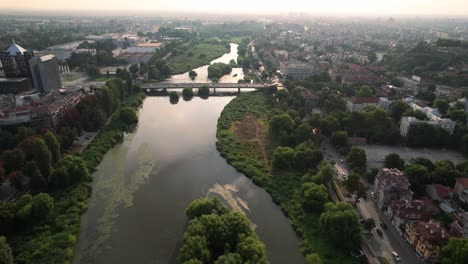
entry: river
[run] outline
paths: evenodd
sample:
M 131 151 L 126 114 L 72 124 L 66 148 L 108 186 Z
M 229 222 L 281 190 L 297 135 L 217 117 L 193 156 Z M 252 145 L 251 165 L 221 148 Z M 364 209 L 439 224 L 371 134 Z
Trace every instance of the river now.
M 164 82 L 171 83 L 207 83 L 212 81 L 208 79 L 208 69 L 209 65 L 206 65 L 193 69 L 197 74 L 197 77 L 193 80 L 189 77 L 188 72 L 172 76 Z M 233 67 L 231 74 L 226 75 L 219 79 L 219 83 L 236 83 L 240 80 L 244 78 L 244 74 L 241 67 Z M 212 64 L 218 62 L 229 64 L 232 59 L 237 62 L 238 52 L 238 44 L 232 43 L 230 45 L 230 52 L 225 54 L 217 59 L 210 62 Z
M 189 101 L 179 100 L 179 104 L 171 104 L 168 97 L 147 97 L 139 113 L 140 120 L 135 130 L 125 136 L 124 142 L 109 150 L 93 176 L 93 191 L 89 201 L 89 208 L 82 218 L 82 226 L 78 244 L 75 253 L 74 264 L 93 263 L 97 264 L 158 263 L 176 263 L 177 251 L 180 246 L 187 221 L 184 210 L 192 200 L 203 197 L 219 197 L 226 205 L 246 215 L 255 227 L 255 231 L 266 246 L 267 256 L 271 263 L 305 263 L 304 257 L 299 253 L 298 244 L 299 240 L 291 228 L 289 221 L 274 203 L 268 193 L 254 184 L 250 179 L 239 173 L 222 158 L 216 148 L 216 124 L 222 109 L 235 97 L 211 97 L 206 100 L 196 97 Z

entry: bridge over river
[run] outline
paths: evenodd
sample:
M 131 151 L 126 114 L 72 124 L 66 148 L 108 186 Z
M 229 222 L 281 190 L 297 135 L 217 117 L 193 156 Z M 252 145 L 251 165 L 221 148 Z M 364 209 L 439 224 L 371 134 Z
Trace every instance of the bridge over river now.
M 269 86 L 269 84 L 263 83 L 142 83 L 141 88 L 148 92 L 157 91 L 164 89 L 173 89 L 194 88 L 198 88 L 205 87 L 212 88 L 216 91 L 217 88 L 222 89 L 236 89 L 240 92 L 241 89 L 261 89 L 265 88 Z

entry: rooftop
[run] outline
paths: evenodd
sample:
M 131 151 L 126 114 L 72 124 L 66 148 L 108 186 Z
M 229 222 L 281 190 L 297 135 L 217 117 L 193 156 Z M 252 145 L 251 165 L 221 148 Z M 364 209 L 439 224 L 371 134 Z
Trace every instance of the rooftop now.
M 365 104 L 363 103 L 370 104 L 378 104 L 379 102 L 379 98 L 377 97 L 354 97 L 348 100 L 354 104 Z
M 13 42 L 12 45 L 5 51 L 8 52 L 10 56 L 16 56 L 18 52 L 22 54 L 27 51 L 27 50 L 15 43 L 13 39 L 12 42 Z
M 457 183 L 463 186 L 464 189 L 467 189 L 468 187 L 468 178 L 456 178 L 456 183 Z

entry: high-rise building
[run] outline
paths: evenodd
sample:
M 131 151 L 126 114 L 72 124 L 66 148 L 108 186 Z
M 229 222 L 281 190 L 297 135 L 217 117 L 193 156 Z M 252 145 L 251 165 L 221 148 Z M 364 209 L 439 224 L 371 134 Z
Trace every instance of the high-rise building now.
M 6 78 L 31 78 L 31 72 L 29 64 L 29 60 L 33 57 L 33 53 L 28 52 L 28 51 L 17 44 L 13 41 L 11 46 L 4 52 L 0 53 L 0 60 L 4 70 Z
M 42 93 L 48 93 L 54 90 L 60 89 L 62 86 L 59 72 L 57 58 L 53 55 L 46 55 L 39 57 L 32 57 L 29 62 L 35 88 Z

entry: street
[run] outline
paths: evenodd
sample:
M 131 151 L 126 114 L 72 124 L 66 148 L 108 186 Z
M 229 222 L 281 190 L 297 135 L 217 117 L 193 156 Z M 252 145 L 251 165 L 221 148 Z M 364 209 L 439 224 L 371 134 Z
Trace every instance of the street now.
M 422 263 L 407 242 L 401 237 L 396 229 L 384 215 L 382 211 L 377 208 L 372 199 L 371 192 L 373 192 L 373 184 L 369 184 L 369 188 L 367 191 L 367 199 L 360 198 L 357 203 L 357 213 L 364 219 L 370 218 L 374 219 L 376 226 L 372 231 L 372 235 L 364 235 L 363 242 L 369 249 L 375 258 L 383 257 L 390 263 L 397 263 L 390 253 L 394 251 L 398 253 L 401 259 L 398 263 L 413 264 Z M 333 166 L 336 170 L 338 180 L 344 180 L 343 173 L 347 176 L 350 172 L 350 171 L 345 162 L 345 157 L 340 156 L 332 145 L 328 141 L 322 142 L 322 150 L 326 159 L 329 163 L 333 160 L 337 163 Z M 380 225 L 379 222 L 383 222 L 387 225 L 387 229 L 383 229 Z M 382 238 L 377 233 L 376 229 L 380 229 L 383 233 Z M 365 181 L 362 177 L 360 181 Z M 343 158 L 343 162 L 339 161 Z

